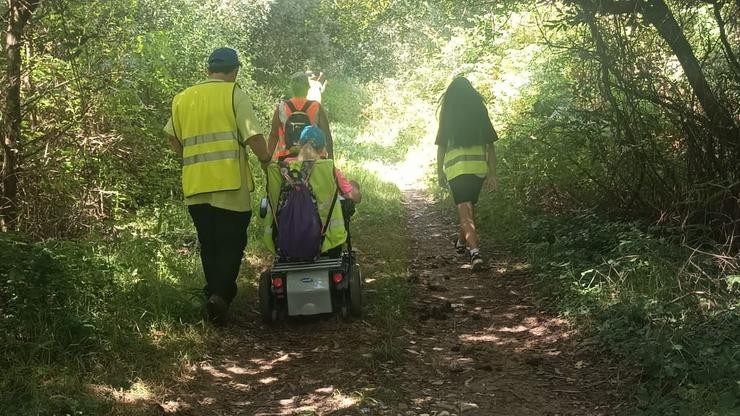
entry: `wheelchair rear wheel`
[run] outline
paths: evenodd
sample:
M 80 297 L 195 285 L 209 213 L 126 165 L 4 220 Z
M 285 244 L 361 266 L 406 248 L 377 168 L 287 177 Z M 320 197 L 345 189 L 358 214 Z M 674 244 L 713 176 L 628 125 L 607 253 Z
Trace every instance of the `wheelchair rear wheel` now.
M 349 305 L 352 316 L 357 317 L 361 317 L 362 313 L 362 281 L 361 272 L 358 264 L 353 264 L 349 282 Z
M 272 324 L 276 322 L 278 317 L 278 312 L 275 304 L 275 300 L 271 292 L 271 286 L 272 284 L 269 272 L 264 272 L 260 275 L 259 292 L 260 313 L 261 313 L 263 322 L 267 324 Z

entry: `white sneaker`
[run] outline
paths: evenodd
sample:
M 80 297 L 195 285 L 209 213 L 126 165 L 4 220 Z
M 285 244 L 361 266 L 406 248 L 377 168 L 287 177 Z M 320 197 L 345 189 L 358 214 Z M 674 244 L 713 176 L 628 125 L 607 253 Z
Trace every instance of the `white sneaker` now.
M 475 252 L 474 254 L 471 254 L 470 262 L 472 270 L 474 271 L 478 271 L 482 269 L 484 265 L 484 262 L 479 252 Z

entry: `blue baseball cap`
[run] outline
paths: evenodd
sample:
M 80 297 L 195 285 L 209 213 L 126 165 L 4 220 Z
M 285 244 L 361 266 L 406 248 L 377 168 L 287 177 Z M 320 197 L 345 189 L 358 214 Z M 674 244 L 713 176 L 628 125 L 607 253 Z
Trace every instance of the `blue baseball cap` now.
M 300 135 L 299 139 L 299 143 L 302 147 L 305 144 L 310 142 L 315 149 L 320 149 L 324 147 L 326 142 L 326 138 L 325 134 L 322 129 L 316 126 L 310 125 L 303 128 Z
M 214 49 L 210 55 L 208 59 L 208 67 L 220 67 L 239 66 L 240 64 L 238 57 L 237 51 L 233 49 L 225 47 Z

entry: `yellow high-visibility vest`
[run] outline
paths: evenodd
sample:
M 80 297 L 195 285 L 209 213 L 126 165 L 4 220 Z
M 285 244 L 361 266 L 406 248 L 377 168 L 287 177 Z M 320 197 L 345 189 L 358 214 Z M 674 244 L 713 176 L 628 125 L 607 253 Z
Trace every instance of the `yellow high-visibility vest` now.
M 240 139 L 233 104 L 233 95 L 236 84 L 232 82 L 205 82 L 188 88 L 174 97 L 172 105 L 172 118 L 174 130 L 183 147 L 182 186 L 185 197 L 205 193 L 240 189 L 242 183 L 240 171 Z M 253 190 L 253 182 L 251 170 L 247 167 L 249 190 Z
M 486 145 L 476 145 L 474 146 L 449 149 L 446 151 L 443 164 L 443 170 L 448 181 L 458 176 L 465 174 L 472 174 L 482 176 L 488 175 L 488 167 L 486 149 Z
M 309 177 L 309 184 L 317 205 L 319 216 L 322 222 L 322 227 L 326 226 L 325 222 L 329 216 L 329 212 L 337 187 L 334 171 L 334 161 L 327 158 L 315 161 Z M 277 208 L 282 182 L 282 177 L 277 163 L 273 162 L 266 169 L 267 183 L 267 195 L 270 202 L 270 209 L 264 220 L 264 228 L 263 243 L 270 251 L 275 252 L 275 248 L 273 240 L 273 222 L 276 214 L 271 210 Z M 322 253 L 343 244 L 347 238 L 347 233 L 340 201 L 336 200 L 321 248 Z M 291 169 L 300 170 L 302 165 L 301 161 L 292 161 L 288 163 Z

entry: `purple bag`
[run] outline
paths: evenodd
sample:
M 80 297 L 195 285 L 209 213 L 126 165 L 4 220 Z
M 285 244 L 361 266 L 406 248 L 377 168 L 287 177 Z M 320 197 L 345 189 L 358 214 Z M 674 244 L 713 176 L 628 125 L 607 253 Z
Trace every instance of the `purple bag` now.
M 279 208 L 277 214 L 277 251 L 281 257 L 293 259 L 312 260 L 319 256 L 322 239 L 322 226 L 318 211 L 308 185 L 309 168 L 313 166 L 305 163 L 300 171 L 289 172 L 287 167 L 280 167 L 285 181 L 281 194 Z

